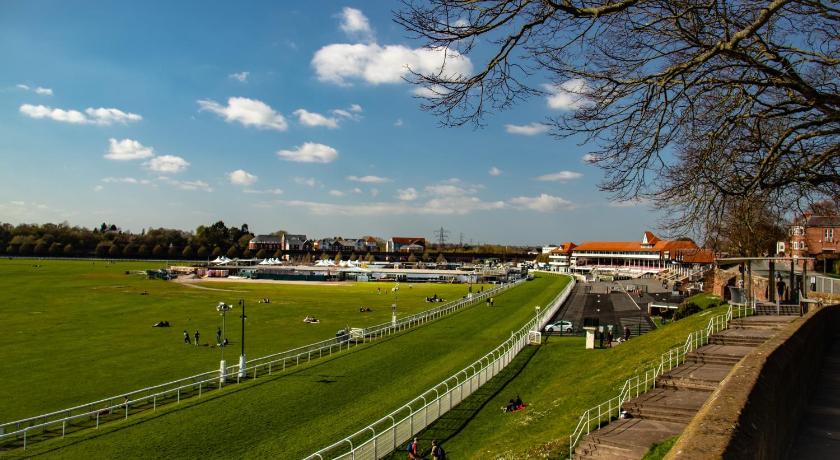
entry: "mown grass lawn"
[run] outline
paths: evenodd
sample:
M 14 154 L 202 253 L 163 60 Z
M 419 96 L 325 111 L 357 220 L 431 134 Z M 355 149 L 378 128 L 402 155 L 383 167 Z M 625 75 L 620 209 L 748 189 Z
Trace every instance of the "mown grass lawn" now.
M 115 458 L 128 456 L 134 458 L 299 458 L 354 432 L 400 406 L 492 349 L 533 315 L 533 305 L 546 305 L 567 282 L 568 278 L 546 275 L 498 296 L 493 308 L 475 307 L 402 334 L 368 344 L 280 375 L 237 386 L 152 413 L 132 417 L 125 421 L 38 444 L 25 452 L 27 456 L 45 455 L 66 458 Z
M 456 430 L 432 426 L 428 433 L 421 434 L 421 445 L 427 449 L 433 438 L 441 440 L 450 458 L 467 459 L 504 458 L 508 459 L 543 458 L 568 458 L 569 437 L 583 411 L 617 395 L 624 382 L 638 368 L 659 359 L 660 355 L 671 347 L 683 344 L 688 333 L 705 327 L 710 317 L 727 311 L 725 306 L 719 306 L 669 324 L 611 349 L 585 350 L 583 337 L 550 337 L 533 354 L 520 372 L 501 385 L 489 383 L 498 387 L 493 393 L 476 396 L 481 400 L 467 399 L 463 404 L 479 407 L 477 411 L 465 413 L 465 420 L 446 420 L 446 424 Z M 499 409 L 518 395 L 529 405 L 523 412 L 505 413 Z
M 0 332 L 5 339 L 0 346 L 0 375 L 5 376 L 0 396 L 0 421 L 4 422 L 48 412 L 218 368 L 220 349 L 183 345 L 182 332 L 186 329 L 191 335 L 199 329 L 202 343 L 215 342 L 215 332 L 222 320 L 214 308 L 220 300 L 235 305 L 240 298 L 247 301 L 246 355 L 252 358 L 335 337 L 335 331 L 346 326 L 362 327 L 390 321 L 390 306 L 394 299 L 390 283 L 351 283 L 336 285 L 245 284 L 205 283 L 203 289 L 152 279 L 125 272 L 160 267 L 160 263 L 138 262 L 67 261 L 21 259 L 0 261 L 0 290 L 3 294 Z M 414 284 L 410 287 L 403 282 L 397 298 L 399 316 L 412 314 L 441 304 L 426 303 L 424 298 L 435 293 L 450 301 L 466 295 L 467 285 Z M 227 335 L 231 342 L 225 357 L 235 363 L 240 349 L 239 306 L 227 315 Z M 321 324 L 312 325 L 301 322 L 306 314 L 320 318 Z M 155 321 L 169 320 L 171 328 L 152 328 Z M 361 305 L 372 307 L 371 313 L 359 313 Z M 268 297 L 272 303 L 260 304 L 256 300 Z

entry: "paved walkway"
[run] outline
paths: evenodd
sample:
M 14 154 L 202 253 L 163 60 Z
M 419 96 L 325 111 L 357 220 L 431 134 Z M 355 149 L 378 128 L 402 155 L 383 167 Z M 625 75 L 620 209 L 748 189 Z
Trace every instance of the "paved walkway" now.
M 802 417 L 798 431 L 797 437 L 791 450 L 791 458 L 802 459 L 818 459 L 837 458 L 840 454 L 840 337 L 835 337 L 830 348 L 826 353 L 815 392 Z
M 622 409 L 628 412 L 631 418 L 618 420 L 584 437 L 575 450 L 575 457 L 585 459 L 611 459 L 622 460 L 641 459 L 651 446 L 681 433 L 722 380 L 726 377 L 737 362 L 795 317 L 754 316 L 731 321 L 730 328 L 710 337 L 710 344 L 689 353 L 684 364 L 657 378 L 656 388 L 634 399 L 625 402 Z M 840 394 L 836 391 L 840 386 L 840 353 L 835 362 L 838 373 L 835 377 L 833 391 L 836 410 L 840 413 Z M 840 442 L 840 436 L 834 435 L 834 443 Z M 825 458 L 818 456 L 805 456 L 802 458 Z M 840 434 L 840 427 L 836 428 L 835 434 Z

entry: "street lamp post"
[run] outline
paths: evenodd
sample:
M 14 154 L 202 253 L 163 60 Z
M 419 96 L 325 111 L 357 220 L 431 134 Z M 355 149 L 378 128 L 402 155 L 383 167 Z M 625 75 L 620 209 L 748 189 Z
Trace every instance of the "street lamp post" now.
M 226 362 L 224 356 L 224 340 L 226 336 L 225 331 L 225 313 L 231 309 L 231 306 L 223 302 L 219 302 L 216 308 L 216 310 L 220 312 L 223 320 L 222 333 L 222 339 L 220 344 L 221 352 L 220 371 L 220 375 L 219 379 L 220 385 L 225 382 L 226 372 Z
M 535 318 L 535 331 L 539 332 L 540 328 L 540 311 L 541 307 L 537 305 L 535 308 L 536 315 Z
M 240 299 L 239 303 L 242 308 L 241 321 L 241 352 L 239 362 L 239 377 L 243 379 L 246 375 L 246 366 L 245 343 L 245 321 L 246 317 L 245 312 L 245 303 L 244 299 Z
M 397 320 L 397 294 L 399 290 L 399 285 L 398 283 L 392 288 L 392 292 L 394 293 L 394 302 L 392 305 L 392 325 L 396 326 Z

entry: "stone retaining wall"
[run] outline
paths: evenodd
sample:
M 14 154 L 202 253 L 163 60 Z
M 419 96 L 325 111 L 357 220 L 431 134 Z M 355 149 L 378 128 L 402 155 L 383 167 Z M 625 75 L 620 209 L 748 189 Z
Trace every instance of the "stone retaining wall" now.
M 778 459 L 785 458 L 795 438 L 798 422 L 814 389 L 831 329 L 840 328 L 840 304 L 814 311 L 796 320 L 741 361 L 717 389 L 685 430 L 665 459 L 697 459 Z

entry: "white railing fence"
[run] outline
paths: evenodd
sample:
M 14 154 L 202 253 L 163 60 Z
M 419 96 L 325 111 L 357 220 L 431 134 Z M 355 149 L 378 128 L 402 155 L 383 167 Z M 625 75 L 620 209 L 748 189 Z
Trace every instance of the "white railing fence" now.
M 644 375 L 640 371 L 626 380 L 617 396 L 583 412 L 575 428 L 569 438 L 569 457 L 574 458 L 574 449 L 583 437 L 589 434 L 593 429 L 597 430 L 620 417 L 623 404 L 630 399 L 635 398 L 651 389 L 656 387 L 657 378 L 669 372 L 674 368 L 684 363 L 689 353 L 709 343 L 709 338 L 714 334 L 727 328 L 732 318 L 739 318 L 755 314 L 754 306 L 736 306 L 730 305 L 726 313 L 711 317 L 706 328 L 691 332 L 682 346 L 673 347 L 661 355 L 659 360 L 645 366 Z
M 377 460 L 404 446 L 406 442 L 470 395 L 504 369 L 524 347 L 529 344 L 529 331 L 540 330 L 548 323 L 568 297 L 575 283 L 573 278 L 567 285 L 552 301 L 547 308 L 542 310 L 499 346 L 472 364 L 462 369 L 403 406 L 364 428 L 306 457 L 307 460 L 343 459 L 364 460 Z
M 809 278 L 813 277 L 815 282 L 808 288 L 812 289 L 815 292 L 832 296 L 836 295 L 840 296 L 840 279 L 833 278 L 812 274 L 807 277 Z
M 285 351 L 253 359 L 246 362 L 244 376 L 240 374 L 239 364 L 228 366 L 223 380 L 218 369 L 169 382 L 113 396 L 96 401 L 36 416 L 0 424 L 0 449 L 21 447 L 26 448 L 33 442 L 66 435 L 69 432 L 87 428 L 99 428 L 101 423 L 129 417 L 129 415 L 150 410 L 154 411 L 161 405 L 180 401 L 190 397 L 199 397 L 208 391 L 220 388 L 226 384 L 239 383 L 286 370 L 292 367 L 348 349 L 356 345 L 397 333 L 429 322 L 480 302 L 520 284 L 526 280 L 518 280 L 512 283 L 506 283 L 462 299 L 412 315 L 401 318 L 395 323 L 390 322 L 366 328 L 360 339 L 342 338 L 333 338 Z

